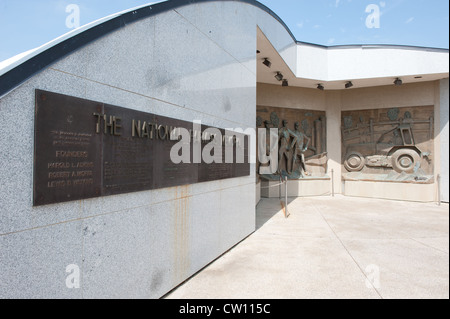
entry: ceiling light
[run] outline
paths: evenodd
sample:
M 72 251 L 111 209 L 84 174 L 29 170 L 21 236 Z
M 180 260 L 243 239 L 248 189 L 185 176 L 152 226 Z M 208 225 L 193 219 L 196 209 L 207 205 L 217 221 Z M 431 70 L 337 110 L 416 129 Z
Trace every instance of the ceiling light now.
M 278 81 L 282 81 L 283 79 L 283 75 L 279 72 L 277 72 L 275 76 L 275 77 Z
M 284 79 L 282 83 L 282 86 L 285 87 L 289 86 L 288 81 L 289 80 Z
M 400 86 L 404 83 L 403 82 L 400 78 L 397 78 L 394 82 L 394 83 L 396 86 Z
M 318 84 L 317 89 L 324 91 L 323 90 L 325 89 L 323 85 L 322 84 Z
M 353 87 L 353 83 L 350 81 L 346 83 L 345 86 L 346 89 Z
M 270 68 L 272 63 L 266 58 L 264 58 L 263 63 L 265 65 L 269 68 Z

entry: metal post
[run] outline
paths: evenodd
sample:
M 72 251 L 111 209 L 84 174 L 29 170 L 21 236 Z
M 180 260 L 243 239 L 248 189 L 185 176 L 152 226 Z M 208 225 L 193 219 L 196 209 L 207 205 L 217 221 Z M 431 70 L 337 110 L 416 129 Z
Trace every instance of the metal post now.
M 281 186 L 283 182 L 282 176 L 280 176 L 279 183 L 279 199 L 281 202 L 282 194 L 282 189 L 281 187 L 283 186 Z
M 332 169 L 331 172 L 331 176 L 332 192 L 332 197 L 336 196 L 335 195 L 334 190 L 334 169 Z
M 288 208 L 288 179 L 286 175 L 285 180 L 285 205 L 286 215 L 286 219 L 289 215 Z
M 437 176 L 437 181 L 438 197 L 438 205 L 441 206 L 441 177 L 439 173 Z

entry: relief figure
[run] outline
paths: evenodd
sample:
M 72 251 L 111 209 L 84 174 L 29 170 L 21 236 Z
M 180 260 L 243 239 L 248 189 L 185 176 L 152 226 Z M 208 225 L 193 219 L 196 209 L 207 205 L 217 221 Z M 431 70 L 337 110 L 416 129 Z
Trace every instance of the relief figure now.
M 294 125 L 295 130 L 292 134 L 293 139 L 290 147 L 293 151 L 292 169 L 294 169 L 296 163 L 299 158 L 299 168 L 300 176 L 303 177 L 303 171 L 305 175 L 309 175 L 306 169 L 305 162 L 305 158 L 304 154 L 308 149 L 311 139 L 307 135 L 303 133 L 299 130 L 300 125 L 297 121 Z
M 293 134 L 293 132 L 287 127 L 288 121 L 283 119 L 282 126 L 279 130 L 279 154 L 278 158 L 279 162 L 278 169 L 278 173 L 281 174 L 282 168 L 284 163 L 287 173 L 290 174 L 292 170 L 292 156 L 290 144 L 290 139 Z

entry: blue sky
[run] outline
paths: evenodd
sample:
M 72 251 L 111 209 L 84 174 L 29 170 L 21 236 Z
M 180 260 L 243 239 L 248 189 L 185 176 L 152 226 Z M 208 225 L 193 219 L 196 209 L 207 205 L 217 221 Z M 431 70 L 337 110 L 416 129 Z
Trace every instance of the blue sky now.
M 299 41 L 327 45 L 364 44 L 395 44 L 445 48 L 449 49 L 449 4 L 447 0 L 282 0 L 260 0 L 282 18 Z M 80 9 L 80 24 L 83 25 L 111 14 L 151 2 L 148 0 L 0 0 L 0 62 L 22 52 L 32 49 L 70 31 L 66 24 L 66 20 L 69 15 L 66 11 L 67 4 L 77 4 Z M 378 27 L 368 28 L 366 21 L 374 11 L 365 12 L 368 5 L 375 5 L 380 11 Z

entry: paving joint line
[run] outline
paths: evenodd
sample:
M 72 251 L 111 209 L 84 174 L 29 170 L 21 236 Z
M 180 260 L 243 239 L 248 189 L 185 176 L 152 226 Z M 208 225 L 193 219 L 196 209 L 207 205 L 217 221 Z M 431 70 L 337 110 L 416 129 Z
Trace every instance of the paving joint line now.
M 311 204 L 312 208 L 319 214 L 328 226 L 336 238 L 340 243 L 347 253 L 351 258 L 363 275 L 373 288 L 381 299 L 384 299 L 380 292 L 378 290 L 369 279 L 366 274 L 350 252 L 339 237 L 335 232 L 324 216 L 322 214 L 315 206 L 312 202 Z
M 410 237 L 412 238 L 408 238 L 424 246 L 432 249 L 438 251 L 447 255 L 449 255 L 449 253 L 447 252 L 432 246 L 419 241 L 414 238 Z M 426 239 L 425 237 L 424 239 Z

